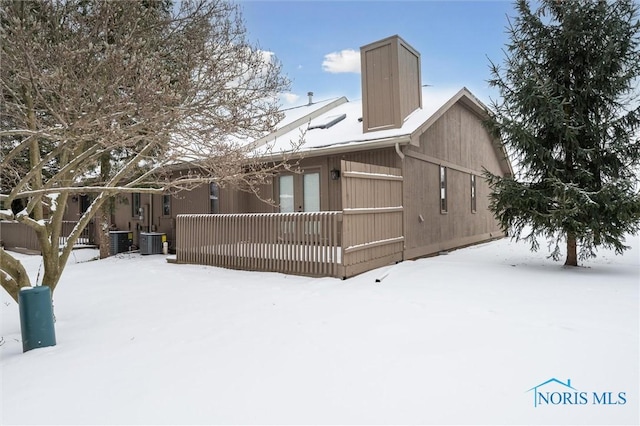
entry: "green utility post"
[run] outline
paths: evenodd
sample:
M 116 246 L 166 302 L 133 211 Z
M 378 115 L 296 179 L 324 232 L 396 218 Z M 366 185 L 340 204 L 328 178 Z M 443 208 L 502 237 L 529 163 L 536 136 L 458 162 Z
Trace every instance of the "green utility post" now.
M 36 348 L 56 345 L 51 294 L 49 286 L 39 286 L 37 287 L 23 287 L 19 293 L 19 309 L 22 339 L 23 345 L 23 352 Z

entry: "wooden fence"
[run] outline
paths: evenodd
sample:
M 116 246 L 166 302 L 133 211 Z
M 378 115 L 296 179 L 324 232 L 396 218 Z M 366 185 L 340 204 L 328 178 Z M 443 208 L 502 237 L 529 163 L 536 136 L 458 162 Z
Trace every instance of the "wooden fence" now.
M 190 263 L 248 270 L 270 271 L 313 276 L 331 276 L 345 278 L 379 267 L 402 260 L 404 255 L 403 210 L 402 201 L 403 179 L 400 169 L 353 162 L 342 160 L 342 211 L 291 213 L 178 215 L 176 222 L 176 262 L 181 263 Z
M 341 263 L 341 243 L 340 239 L 342 212 L 329 211 L 329 212 L 230 214 L 208 214 L 178 215 L 176 222 L 176 246 L 177 262 L 211 265 L 235 269 L 269 271 L 314 276 L 342 276 Z
M 15 221 L 0 221 L 0 240 L 5 248 L 10 249 L 24 249 L 36 251 L 40 251 L 40 246 L 33 229 L 22 223 Z M 95 245 L 94 230 L 94 223 L 90 223 L 83 231 L 74 246 L 87 245 Z M 59 244 L 61 246 L 66 244 L 68 237 L 71 233 L 77 222 L 73 221 L 63 221 Z
M 40 246 L 33 229 L 21 223 L 14 221 L 0 221 L 0 241 L 3 246 L 8 249 L 15 248 L 40 251 Z
M 404 246 L 403 214 L 403 179 L 400 169 L 341 160 L 342 176 L 343 238 L 343 255 L 344 277 L 352 276 L 379 267 L 403 260 Z

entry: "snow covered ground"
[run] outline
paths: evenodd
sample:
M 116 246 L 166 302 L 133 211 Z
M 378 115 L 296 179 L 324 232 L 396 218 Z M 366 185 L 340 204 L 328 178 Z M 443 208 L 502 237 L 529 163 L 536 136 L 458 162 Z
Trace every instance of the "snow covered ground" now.
M 0 324 L 1 424 L 337 424 L 639 424 L 639 327 L 640 239 L 636 236 L 628 241 L 634 248 L 622 257 L 605 252 L 582 268 L 568 269 L 545 258 L 547 252 L 530 253 L 526 244 L 504 240 L 376 270 L 345 281 L 226 270 L 212 267 L 167 264 L 164 256 L 119 255 L 105 260 L 81 262 L 96 255 L 92 250 L 76 250 L 55 294 L 56 346 L 22 353 L 18 306 L 2 291 Z M 40 257 L 20 256 L 33 278 L 37 275 Z M 374 280 L 389 272 L 380 284 Z

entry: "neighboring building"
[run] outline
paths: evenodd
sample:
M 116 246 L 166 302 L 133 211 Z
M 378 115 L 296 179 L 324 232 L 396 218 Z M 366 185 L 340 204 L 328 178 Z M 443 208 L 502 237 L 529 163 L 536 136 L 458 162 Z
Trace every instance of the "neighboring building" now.
M 502 236 L 499 225 L 488 209 L 489 188 L 482 176 L 484 169 L 499 175 L 512 175 L 510 163 L 499 143 L 495 142 L 482 124 L 488 116 L 487 108 L 465 88 L 436 98 L 434 89 L 421 87 L 420 55 L 398 35 L 361 47 L 363 101 L 350 102 L 342 98 L 307 105 L 286 111 L 286 117 L 275 132 L 253 143 L 257 148 L 269 146 L 276 152 L 287 147 L 305 131 L 305 142 L 295 155 L 300 159 L 300 173 L 283 173 L 261 188 L 261 197 L 275 200 L 276 205 L 266 204 L 250 193 L 208 185 L 174 195 L 120 195 L 113 221 L 116 229 L 138 231 L 149 231 L 166 233 L 171 247 L 178 250 L 178 261 L 211 264 L 241 268 L 346 277 L 391 262 L 424 256 Z M 188 228 L 199 225 L 188 224 L 181 232 L 179 214 L 221 213 L 219 220 L 230 220 L 221 228 Z M 284 243 L 303 246 L 314 253 L 305 268 L 277 265 L 265 260 L 282 261 L 287 255 L 294 264 L 301 255 L 278 251 Z M 294 212 L 337 212 L 327 220 L 325 216 L 301 215 L 312 218 L 294 239 L 289 238 L 298 219 Z M 264 220 L 276 220 L 277 215 L 246 215 L 246 213 L 292 213 L 267 232 L 260 228 Z M 329 240 L 336 249 L 331 255 L 308 248 L 327 245 Z M 316 268 L 315 262 L 334 262 L 330 269 Z M 326 236 L 327 227 L 335 227 L 334 237 Z M 228 233 L 223 243 L 215 239 L 224 232 Z M 238 238 L 229 228 L 238 228 Z M 208 255 L 224 257 L 220 262 Z M 201 257 L 193 258 L 187 253 L 197 253 Z M 264 157 L 275 162 L 277 157 Z

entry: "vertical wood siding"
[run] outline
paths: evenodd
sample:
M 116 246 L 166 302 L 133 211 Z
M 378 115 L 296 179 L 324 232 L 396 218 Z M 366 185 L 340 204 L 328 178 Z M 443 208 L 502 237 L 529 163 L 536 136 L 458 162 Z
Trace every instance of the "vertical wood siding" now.
M 418 108 L 422 106 L 421 99 L 420 55 L 403 43 L 399 43 L 398 48 L 398 54 L 399 58 L 398 62 L 399 86 L 399 95 L 401 121 Z
M 491 138 L 476 115 L 461 104 L 455 104 L 420 137 L 420 146 L 411 148 L 405 152 L 404 167 L 404 175 L 411 177 L 405 186 L 405 201 L 406 257 L 411 258 L 431 254 L 495 237 L 502 235 L 499 225 L 488 209 L 490 189 L 482 176 L 484 168 L 496 174 L 501 174 L 501 165 Z M 439 181 L 438 177 L 440 164 L 447 167 L 447 187 L 448 209 L 446 214 L 440 213 L 439 198 Z M 471 210 L 471 189 L 470 178 L 471 174 L 476 175 L 476 196 L 477 208 L 474 214 Z
M 363 103 L 363 132 L 384 128 L 397 128 L 401 127 L 405 118 L 417 108 L 421 106 L 420 54 L 400 38 L 393 36 L 361 47 L 361 64 Z
M 363 86 L 363 93 L 367 96 L 363 98 L 364 118 L 364 123 L 365 129 L 372 129 L 385 126 L 396 125 L 395 120 L 396 114 L 394 102 L 390 102 L 396 92 L 393 86 L 395 82 L 392 71 L 392 48 L 391 43 L 389 43 L 364 52 L 363 59 L 363 68 L 364 70 L 362 82 Z

